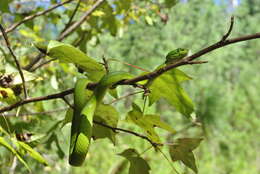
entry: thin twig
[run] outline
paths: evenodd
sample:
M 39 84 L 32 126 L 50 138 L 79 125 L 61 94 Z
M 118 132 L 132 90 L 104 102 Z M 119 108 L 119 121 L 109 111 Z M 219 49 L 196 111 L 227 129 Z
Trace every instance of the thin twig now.
M 139 155 L 140 156 L 147 152 L 148 151 L 152 148 L 153 148 L 153 146 L 149 146 L 149 147 L 142 151 Z
M 43 53 L 39 53 L 30 63 L 23 68 L 24 69 L 28 71 L 31 71 L 31 69 L 35 64 L 41 60 L 41 58 L 45 56 Z
M 126 65 L 130 66 L 134 68 L 139 69 L 146 72 L 151 72 L 147 70 L 138 66 L 132 64 L 122 61 L 112 58 L 111 58 L 107 60 L 110 61 L 114 61 L 119 62 Z
M 160 151 L 160 152 L 168 162 L 172 168 L 175 172 L 175 173 L 180 174 L 175 168 L 172 163 L 168 158 L 164 152 L 163 154 L 163 151 L 159 148 L 156 149 Z
M 201 127 L 201 123 L 194 121 L 192 122 L 179 130 L 174 133 L 170 133 L 166 136 L 167 142 L 163 143 L 165 145 L 172 145 L 175 144 L 170 142 L 172 142 L 172 138 L 177 135 L 187 131 L 189 129 L 196 126 Z
M 86 36 L 86 34 L 89 32 L 87 31 L 83 31 L 79 37 L 72 42 L 72 44 L 74 47 L 78 47 L 81 43 L 81 42 L 85 40 Z
M 118 98 L 110 102 L 109 105 L 114 103 L 118 101 L 133 95 L 134 95 L 144 92 L 142 91 L 138 91 L 136 92 L 130 93 L 124 96 Z
M 70 104 L 70 103 L 66 98 L 64 95 L 62 98 L 65 103 L 71 108 L 74 109 L 74 106 Z
M 229 36 L 230 35 L 233 28 L 234 22 L 234 16 L 232 16 L 230 20 L 230 26 L 228 31 L 222 38 L 220 42 L 224 42 Z
M 145 114 L 145 110 L 147 101 L 147 97 L 148 99 L 147 95 L 146 95 L 147 96 L 143 95 L 144 97 L 143 98 L 144 100 L 142 113 Z M 145 92 L 143 93 L 145 94 Z
M 82 0 L 78 0 L 78 2 L 70 18 L 68 22 L 65 26 L 61 33 L 65 31 L 71 24 L 73 20 L 73 19 L 75 16 L 77 12 L 79 7 Z
M 106 1 L 104 0 L 98 0 L 89 10 L 85 12 L 85 14 L 79 19 L 80 20 L 76 22 L 65 30 L 66 31 L 62 32 L 58 38 L 58 40 L 62 40 L 66 37 L 73 33 L 89 16 L 93 12 L 104 2 Z
M 131 85 L 135 88 L 139 88 L 144 90 L 145 91 L 149 89 L 144 85 L 136 83 L 137 84 L 133 84 Z
M 49 111 L 41 112 L 26 113 L 18 114 L 20 115 L 12 114 L 6 114 L 3 116 L 10 117 L 17 117 L 15 116 L 20 117 L 28 116 L 31 115 L 29 116 L 36 115 L 44 115 L 53 113 L 58 112 L 65 111 L 69 108 L 67 107 L 63 108 L 61 108 Z
M 175 135 L 180 134 L 186 131 L 190 128 L 197 126 L 201 127 L 201 124 L 197 122 L 193 122 L 189 124 L 181 129 L 177 131 L 175 132 L 177 133 L 173 133 L 172 136 L 177 136 Z
M 7 119 L 6 119 L 6 115 L 3 114 L 1 113 L 0 115 L 1 115 L 1 117 L 3 117 L 5 126 L 6 126 L 7 130 L 10 135 L 12 133 L 9 125 Z M 3 126 L 3 125 L 0 125 Z M 3 124 L 3 123 L 2 124 Z
M 33 72 L 37 69 L 43 66 L 48 64 L 53 61 L 57 60 L 57 58 L 53 58 L 51 59 L 46 61 L 31 69 L 30 72 Z
M 44 11 L 42 11 L 32 15 L 26 17 L 22 20 L 14 24 L 5 30 L 6 33 L 12 32 L 14 30 L 19 26 L 24 23 L 30 20 L 32 20 L 37 17 L 44 15 L 59 7 L 72 1 L 74 0 L 68 0 L 63 2 L 62 2 L 55 5 Z
M 0 52 L 1 50 L 2 54 L 5 58 L 6 60 L 7 58 L 7 54 L 6 54 L 4 49 L 1 47 L 0 48 Z
M 94 123 L 110 129 L 115 132 L 119 131 L 122 132 L 123 132 L 134 135 L 143 139 L 147 140 L 151 145 L 155 147 L 158 146 L 162 145 L 163 144 L 156 143 L 151 140 L 147 137 L 138 133 L 128 130 L 120 128 L 110 126 L 105 124 L 101 122 L 93 121 Z
M 25 99 L 27 98 L 27 91 L 25 83 L 25 79 L 23 73 L 19 62 L 11 47 L 11 46 L 6 33 L 5 34 L 5 30 L 1 24 L 0 25 L 0 29 L 3 35 L 4 39 L 6 43 L 6 45 L 12 56 L 13 57 L 18 70 L 21 78 L 22 80 L 23 89 L 24 93 Z
M 103 59 L 103 64 L 107 73 L 109 73 L 109 69 L 108 62 L 104 55 L 103 54 L 102 61 Z

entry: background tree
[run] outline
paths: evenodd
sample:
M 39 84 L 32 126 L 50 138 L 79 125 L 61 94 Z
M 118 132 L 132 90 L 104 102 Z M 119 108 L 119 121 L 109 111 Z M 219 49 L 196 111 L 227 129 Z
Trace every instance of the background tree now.
M 110 142 L 112 132 L 109 139 L 94 140 L 84 166 L 80 168 L 72 168 L 67 164 L 70 131 L 69 116 L 71 111 L 65 112 L 69 106 L 65 103 L 73 103 L 73 95 L 64 95 L 71 93 L 69 89 L 73 87 L 77 77 L 82 77 L 75 66 L 49 58 L 38 51 L 32 44 L 41 41 L 58 40 L 75 46 L 97 61 L 102 62 L 102 56 L 107 60 L 110 70 L 126 70 L 137 76 L 144 73 L 134 65 L 150 71 L 165 61 L 165 55 L 170 51 L 179 47 L 188 48 L 191 55 L 201 49 L 219 41 L 228 30 L 230 15 L 235 15 L 235 22 L 230 38 L 259 32 L 257 20 L 259 16 L 257 2 L 241 1 L 238 6 L 229 7 L 229 1 L 216 1 L 206 0 L 182 1 L 172 9 L 173 1 L 121 1 L 18 1 L 5 1 L 0 7 L 1 13 L 1 23 L 4 27 L 12 49 L 24 70 L 28 70 L 24 74 L 29 98 L 25 99 L 16 65 L 11 54 L 5 45 L 5 40 L 1 38 L 1 88 L 12 88 L 14 93 L 7 91 L 9 101 L 2 98 L 0 119 L 1 129 L 1 152 L 1 171 L 5 173 L 10 172 L 29 173 L 24 166 L 28 165 L 31 170 L 44 173 L 51 172 L 80 173 L 84 172 L 93 173 L 127 173 L 129 164 L 141 171 L 138 167 L 148 170 L 147 164 L 142 159 L 146 160 L 151 168 L 150 173 L 168 173 L 173 172 L 172 166 L 161 153 L 153 151 L 150 143 L 142 138 L 122 133 L 116 136 L 116 147 Z M 223 48 L 202 56 L 199 60 L 209 60 L 210 62 L 204 65 L 183 66 L 179 68 L 194 79 L 189 82 L 182 84 L 194 102 L 195 109 L 190 119 L 183 117 L 178 110 L 165 100 L 160 100 L 150 107 L 146 106 L 145 110 L 146 114 L 158 113 L 162 120 L 177 130 L 177 134 L 171 137 L 176 143 L 178 138 L 190 137 L 195 138 L 205 137 L 203 142 L 196 152 L 197 162 L 200 173 L 259 173 L 258 161 L 259 141 L 257 137 L 259 130 L 259 107 L 256 103 L 259 97 L 258 87 L 259 51 L 259 40 L 253 40 L 249 42 L 243 42 Z M 125 123 L 126 113 L 132 110 L 132 101 L 142 107 L 144 102 L 141 93 L 120 100 L 107 96 L 103 102 L 113 104 L 119 114 L 119 123 L 110 125 L 143 135 L 143 130 L 133 124 Z M 119 86 L 117 95 L 122 96 L 141 90 L 125 86 Z M 141 154 L 139 159 L 131 160 L 125 149 L 134 148 Z M 164 131 L 156 130 L 162 142 L 166 142 L 170 134 Z M 182 165 L 172 163 L 177 170 L 187 174 L 193 172 Z M 19 100 L 27 102 L 23 103 L 3 112 Z M 52 100 L 44 101 L 46 96 L 54 93 Z M 168 156 L 168 147 L 164 146 L 161 150 Z M 191 146 L 191 141 L 179 144 Z M 135 165 L 135 160 L 139 161 L 141 165 Z M 31 101 L 38 98 L 38 102 Z M 179 146 L 174 148 L 183 150 Z M 9 76 L 12 83 L 8 82 Z M 203 126 L 198 126 L 197 121 Z M 151 148 L 147 153 L 146 148 Z M 1 92 L 3 98 L 5 93 Z M 77 26 L 74 31 L 73 26 Z M 22 143 L 27 143 L 28 147 Z M 36 155 L 36 151 L 41 153 Z M 46 162 L 48 166 L 43 166 Z

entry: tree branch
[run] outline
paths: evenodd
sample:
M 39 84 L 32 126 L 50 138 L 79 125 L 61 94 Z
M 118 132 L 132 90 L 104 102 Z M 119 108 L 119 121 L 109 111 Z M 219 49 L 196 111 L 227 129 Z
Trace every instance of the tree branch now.
M 68 36 L 74 32 L 72 31 L 74 31 L 86 20 L 88 16 L 92 14 L 105 0 L 98 0 L 89 10 L 85 12 L 85 14 L 81 17 L 79 21 L 75 22 L 74 24 L 67 28 L 65 26 L 65 30 L 61 32 L 58 38 L 56 39 L 59 41 L 61 41 Z M 29 71 L 30 71 L 31 68 L 38 62 L 39 62 L 44 55 L 43 54 L 39 54 L 38 56 L 34 58 L 35 59 L 24 68 Z M 33 70 L 35 70 L 34 68 Z
M 21 21 L 15 24 L 14 24 L 6 30 L 7 33 L 12 31 L 22 24 L 30 20 L 32 20 L 37 17 L 47 14 L 49 12 L 50 12 L 55 9 L 65 4 L 72 2 L 74 0 L 68 0 L 57 4 L 50 8 L 44 11 L 36 13 L 36 14 L 29 16 L 26 17 Z M 41 53 L 37 55 L 29 64 L 24 67 L 24 69 L 28 71 L 45 55 Z
M 73 20 L 73 19 L 75 16 L 77 12 L 79 7 L 82 0 L 78 0 L 78 2 L 74 10 L 73 11 L 73 12 L 68 22 L 65 26 L 61 33 L 65 31 L 71 24 Z
M 189 62 L 197 58 L 219 48 L 232 44 L 240 42 L 249 40 L 258 39 L 260 38 L 260 33 L 255 33 L 255 34 L 229 39 L 222 42 L 220 41 L 210 46 L 205 48 L 190 56 L 186 57 L 186 58 L 172 64 L 168 65 L 150 73 L 140 76 L 127 80 L 122 81 L 120 84 L 123 85 L 127 85 L 136 83 L 140 81 L 157 77 L 165 72 L 166 72 L 172 69 L 180 66 L 189 64 Z
M 113 100 L 109 103 L 108 102 L 109 105 L 119 101 L 120 100 L 121 100 L 130 96 L 132 96 L 140 93 L 144 93 L 144 91 L 135 91 L 137 92 L 130 93 L 120 97 Z
M 140 70 L 146 72 L 151 72 L 147 70 L 138 66 L 131 64 L 127 62 L 122 61 L 117 59 L 111 58 L 109 58 L 108 61 L 113 61 L 121 63 L 132 67 Z
M 144 75 L 138 76 L 134 78 L 122 81 L 117 85 L 135 85 L 137 82 L 153 78 L 155 78 L 164 73 L 172 69 L 183 65 L 187 65 L 193 60 L 216 49 L 232 44 L 240 42 L 249 40 L 258 39 L 260 38 L 260 33 L 254 33 L 256 34 L 247 35 L 240 37 L 230 39 L 226 40 L 223 42 L 220 41 L 212 45 L 201 50 L 196 53 L 181 60 L 173 64 L 168 65 L 152 72 L 148 73 Z M 2 112 L 9 111 L 15 108 L 28 103 L 46 100 L 49 100 L 58 98 L 62 98 L 62 97 L 70 94 L 73 93 L 73 89 L 68 89 L 68 90 L 60 92 L 55 94 L 39 97 L 38 97 L 22 100 L 14 104 L 4 107 L 0 109 L 0 113 Z M 87 89 L 93 90 L 97 85 L 97 83 L 89 83 L 87 87 Z
M 44 58 L 44 54 L 43 53 L 39 53 L 30 63 L 23 68 L 24 69 L 28 71 L 31 71 L 31 68 L 39 61 L 40 61 L 43 56 Z
M 15 108 L 29 103 L 36 102 L 40 101 L 49 100 L 60 98 L 61 99 L 65 96 L 73 93 L 73 89 L 70 89 L 57 93 L 45 96 L 38 97 L 25 99 L 11 105 L 4 107 L 3 106 L 0 110 L 0 113 L 4 112 L 9 111 Z
M 40 12 L 37 13 L 26 17 L 22 20 L 14 24 L 5 30 L 6 33 L 12 32 L 14 30 L 19 26 L 24 23 L 30 20 L 32 20 L 37 17 L 47 14 L 49 12 L 50 12 L 55 9 L 63 5 L 71 2 L 72 1 L 74 0 L 68 0 L 63 2 L 62 2 L 55 5 L 44 11 Z
M 112 130 L 112 131 L 116 133 L 117 132 L 119 131 L 122 132 L 134 135 L 135 136 L 139 137 L 146 140 L 154 146 L 162 145 L 163 144 L 156 143 L 151 140 L 147 137 L 136 132 L 128 130 L 121 128 L 113 127 L 108 125 L 101 122 L 96 121 L 94 120 L 93 122 L 98 125 L 103 126 L 101 127 L 105 127 Z M 52 113 L 64 111 L 68 109 L 69 108 L 59 108 L 59 109 L 48 111 L 42 112 L 30 113 L 26 113 L 18 115 L 19 116 L 37 115 L 51 114 Z M 4 114 L 6 115 L 1 115 L 0 117 L 2 116 L 6 116 L 10 117 L 17 116 L 14 114 Z
M 62 32 L 58 38 L 59 41 L 64 39 L 66 37 L 73 33 L 73 31 L 74 31 L 86 20 L 88 16 L 98 8 L 105 0 L 98 0 L 89 10 L 85 12 L 85 14 L 81 17 L 79 21 L 76 22 L 68 28 L 63 32 Z
M 38 65 L 33 68 L 30 68 L 30 72 L 33 72 L 37 69 L 43 66 L 48 64 L 53 61 L 58 60 L 56 58 L 52 58 L 52 59 L 46 61 Z
M 189 61 L 186 63 L 192 65 L 195 64 L 201 64 L 208 63 L 208 61 Z
M 120 128 L 110 126 L 100 122 L 94 121 L 93 121 L 94 123 L 110 129 L 114 131 L 115 132 L 119 131 L 122 132 L 123 132 L 134 135 L 135 136 L 139 137 L 146 140 L 153 146 L 156 146 L 161 145 L 163 144 L 156 143 L 151 140 L 147 137 L 136 132 L 135 132 L 128 130 Z
M 57 112 L 65 111 L 69 109 L 68 107 L 64 107 L 66 108 L 61 108 L 53 110 L 41 112 L 23 113 L 18 115 L 14 114 L 5 114 L 2 116 L 11 117 L 22 117 L 26 116 L 39 115 L 44 115 L 51 114 Z
M 66 98 L 64 95 L 63 97 L 61 97 L 66 104 L 71 108 L 74 109 L 74 106 L 70 104 L 70 103 Z
M 5 30 L 1 24 L 0 25 L 0 29 L 4 38 L 4 39 L 6 43 L 6 45 L 11 54 L 14 59 L 16 65 L 19 73 L 22 80 L 23 89 L 24 93 L 25 99 L 27 98 L 27 91 L 25 83 L 25 79 L 23 73 L 19 62 L 11 47 L 11 46 L 6 33 Z

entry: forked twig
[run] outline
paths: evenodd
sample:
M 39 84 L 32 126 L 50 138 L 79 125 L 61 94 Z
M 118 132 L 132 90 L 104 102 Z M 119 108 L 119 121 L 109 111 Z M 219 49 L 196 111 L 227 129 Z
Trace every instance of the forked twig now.
M 63 2 L 62 2 L 55 5 L 44 11 L 42 11 L 32 15 L 26 17 L 22 20 L 14 24 L 5 30 L 6 33 L 12 32 L 13 31 L 22 24 L 30 20 L 32 20 L 37 17 L 44 15 L 61 6 L 74 0 L 68 0 Z
M 229 36 L 230 35 L 233 28 L 234 22 L 234 16 L 232 16 L 230 22 L 230 26 L 228 31 L 222 38 L 220 42 L 224 42 Z
M 27 98 L 27 90 L 26 88 L 24 75 L 21 68 L 20 64 L 17 58 L 12 49 L 6 33 L 5 30 L 1 24 L 0 25 L 0 29 L 2 33 L 7 47 L 11 54 L 14 59 L 16 65 L 19 73 L 22 80 L 23 89 L 24 93 L 25 99 Z

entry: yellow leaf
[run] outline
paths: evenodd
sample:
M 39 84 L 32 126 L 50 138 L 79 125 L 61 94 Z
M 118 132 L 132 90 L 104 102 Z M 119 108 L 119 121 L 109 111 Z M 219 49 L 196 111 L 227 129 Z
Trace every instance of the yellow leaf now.
M 101 17 L 105 15 L 105 13 L 104 12 L 100 10 L 97 10 L 93 12 L 92 15 L 94 16 Z

